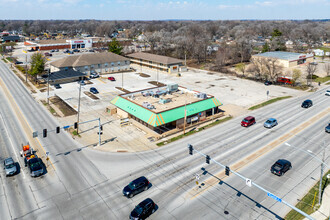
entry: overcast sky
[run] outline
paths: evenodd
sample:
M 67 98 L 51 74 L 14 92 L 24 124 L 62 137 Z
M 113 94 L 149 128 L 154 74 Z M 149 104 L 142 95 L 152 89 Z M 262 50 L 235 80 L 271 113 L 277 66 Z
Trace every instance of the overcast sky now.
M 89 19 L 112 20 L 164 20 L 168 19 L 217 20 L 248 19 L 330 19 L 330 0 L 268 0 L 264 1 L 246 0 L 191 0 L 177 1 L 155 0 L 0 0 L 0 19 Z

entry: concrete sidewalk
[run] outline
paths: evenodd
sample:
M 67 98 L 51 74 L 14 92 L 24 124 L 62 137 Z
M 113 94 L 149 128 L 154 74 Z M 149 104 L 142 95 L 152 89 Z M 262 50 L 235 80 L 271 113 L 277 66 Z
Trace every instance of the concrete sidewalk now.
M 325 189 L 323 193 L 323 196 L 321 206 L 319 209 L 310 215 L 312 217 L 316 220 L 322 220 L 329 219 L 330 213 L 330 185 L 328 185 Z M 306 220 L 307 220 L 307 218 L 303 219 Z

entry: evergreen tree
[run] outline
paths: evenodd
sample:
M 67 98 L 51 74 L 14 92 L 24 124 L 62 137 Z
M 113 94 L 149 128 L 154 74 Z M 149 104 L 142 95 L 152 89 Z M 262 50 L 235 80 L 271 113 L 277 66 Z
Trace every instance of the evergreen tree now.
M 123 48 L 124 47 L 121 47 L 119 43 L 116 39 L 117 38 L 113 38 L 111 42 L 108 45 L 108 49 L 109 47 L 108 51 L 116 54 L 120 55 Z
M 31 67 L 28 73 L 35 78 L 39 75 L 43 73 L 44 71 L 45 63 L 46 63 L 44 55 L 40 53 L 34 53 L 31 57 Z

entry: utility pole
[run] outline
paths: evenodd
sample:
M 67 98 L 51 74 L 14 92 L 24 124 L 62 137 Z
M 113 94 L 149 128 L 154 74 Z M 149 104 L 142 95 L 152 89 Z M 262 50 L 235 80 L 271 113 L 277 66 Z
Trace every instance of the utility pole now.
M 186 123 L 186 110 L 187 98 L 185 100 L 185 104 L 184 117 L 184 129 L 183 133 L 185 136 L 185 129 L 186 125 L 185 127 Z M 187 97 L 187 92 L 186 91 L 186 95 Z
M 158 71 L 158 62 L 157 64 L 157 86 L 159 82 Z
M 122 91 L 123 89 L 123 82 L 124 80 L 123 75 L 123 71 L 122 74 Z
M 323 163 L 321 163 L 321 171 L 319 185 L 319 196 L 318 201 L 320 207 L 321 204 L 321 198 L 322 190 L 323 174 L 323 170 L 324 166 L 323 164 L 325 161 L 325 151 L 326 147 L 324 147 L 323 155 L 322 160 Z
M 47 103 L 49 106 L 49 81 L 50 69 L 48 70 L 47 83 L 47 88 L 48 86 L 47 91 Z
M 81 90 L 81 81 L 79 81 L 79 85 L 80 83 L 79 88 L 79 92 L 78 107 L 77 122 L 77 134 L 79 134 L 79 130 L 78 132 L 79 126 L 79 118 L 80 108 L 80 104 Z

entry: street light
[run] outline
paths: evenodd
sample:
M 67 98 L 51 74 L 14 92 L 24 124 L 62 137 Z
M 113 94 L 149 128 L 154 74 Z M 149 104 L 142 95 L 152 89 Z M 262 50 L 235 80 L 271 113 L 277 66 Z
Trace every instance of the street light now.
M 319 195 L 318 202 L 320 206 L 321 202 L 321 190 L 323 178 L 323 166 L 325 166 L 329 168 L 330 168 L 325 162 L 325 151 L 326 147 L 323 148 L 324 152 L 323 150 L 323 155 L 322 160 L 317 157 L 315 153 L 310 150 L 304 150 L 300 148 L 293 146 L 287 143 L 284 144 L 291 147 L 295 147 L 293 148 L 298 149 L 308 154 L 320 162 L 321 162 L 321 172 L 319 184 Z
M 80 86 L 79 87 L 79 92 L 78 107 L 77 122 L 77 129 L 76 127 L 77 131 L 77 135 L 79 132 L 78 133 L 79 122 L 79 118 L 80 108 L 80 104 L 81 90 L 81 84 L 82 84 L 80 80 L 79 83 Z

